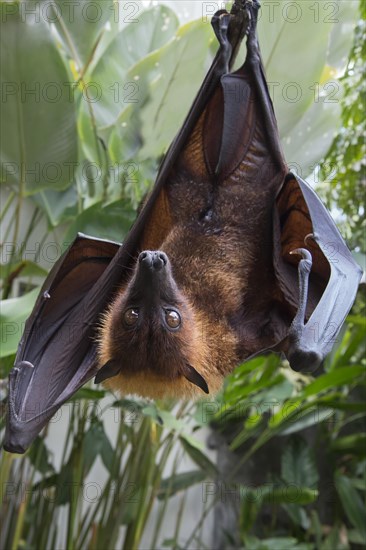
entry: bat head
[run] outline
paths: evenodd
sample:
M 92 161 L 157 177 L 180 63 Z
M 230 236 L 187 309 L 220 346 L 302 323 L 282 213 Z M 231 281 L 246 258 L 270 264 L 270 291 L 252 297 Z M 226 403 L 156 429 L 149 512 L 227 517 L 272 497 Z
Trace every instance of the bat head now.
M 118 389 L 125 393 L 136 393 L 151 397 L 160 397 L 177 393 L 192 394 L 192 389 L 209 393 L 207 382 L 196 367 L 204 362 L 205 348 L 193 307 L 180 291 L 174 279 L 170 262 L 166 254 L 160 251 L 144 251 L 139 255 L 133 275 L 127 287 L 119 292 L 104 319 L 99 337 L 99 351 L 101 367 L 95 379 L 96 383 L 109 379 L 106 385 L 112 389 Z M 173 385 L 176 391 L 171 392 Z

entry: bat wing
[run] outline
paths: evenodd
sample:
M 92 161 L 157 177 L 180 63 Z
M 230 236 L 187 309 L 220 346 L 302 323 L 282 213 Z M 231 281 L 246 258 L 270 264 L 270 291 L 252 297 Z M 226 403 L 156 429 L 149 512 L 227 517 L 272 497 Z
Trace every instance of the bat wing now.
M 315 370 L 333 346 L 347 314 L 353 304 L 363 271 L 357 265 L 327 210 L 311 187 L 298 176 L 289 173 L 277 198 L 274 216 L 274 264 L 280 287 L 287 302 L 297 306 L 297 310 L 282 346 L 295 370 Z M 301 258 L 299 262 L 295 258 Z
M 96 373 L 96 330 L 118 287 L 126 281 L 140 251 L 145 249 L 158 250 L 175 222 L 175 209 L 169 194 L 169 181 L 180 178 L 189 183 L 209 180 L 219 186 L 240 186 L 245 197 L 242 220 L 250 209 L 258 210 L 259 230 L 242 236 L 256 241 L 258 254 L 248 267 L 250 285 L 247 293 L 245 318 L 233 319 L 233 329 L 252 345 L 242 355 L 242 359 L 266 349 L 284 350 L 296 364 L 297 358 L 308 358 L 312 350 L 311 325 L 318 322 L 320 341 L 331 323 L 338 330 L 350 306 L 357 287 L 359 271 L 325 209 L 311 189 L 299 178 L 287 174 L 288 170 L 281 151 L 276 122 L 263 70 L 256 33 L 258 2 L 241 0 L 235 2 L 231 14 L 222 9 L 213 17 L 212 24 L 220 45 L 219 50 L 180 131 L 170 147 L 161 165 L 154 188 L 122 245 L 79 236 L 53 269 L 45 283 L 26 327 L 10 377 L 9 408 L 6 432 L 5 449 L 14 452 L 23 452 L 59 407 Z M 230 70 L 242 39 L 247 34 L 247 55 L 244 66 L 232 74 Z M 340 252 L 338 265 L 331 262 L 330 241 Z M 300 209 L 303 215 L 301 232 L 293 216 Z M 321 341 L 315 351 L 322 355 L 330 348 Z M 310 277 L 305 274 L 311 254 L 313 267 Z M 300 249 L 304 259 L 289 253 Z M 301 209 L 294 205 L 298 199 Z
M 97 314 L 104 305 L 103 301 L 95 290 L 96 285 L 120 248 L 116 243 L 95 239 L 79 234 L 69 249 L 52 269 L 43 286 L 32 313 L 26 324 L 24 333 L 18 349 L 14 366 L 9 376 L 9 408 L 4 448 L 13 452 L 23 452 L 60 406 L 90 378 L 95 368 L 95 347 L 92 338 L 93 334 L 89 319 Z

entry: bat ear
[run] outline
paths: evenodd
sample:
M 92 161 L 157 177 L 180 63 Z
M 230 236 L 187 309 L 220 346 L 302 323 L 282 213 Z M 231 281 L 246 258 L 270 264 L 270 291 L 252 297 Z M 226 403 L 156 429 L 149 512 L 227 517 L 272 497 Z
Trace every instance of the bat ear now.
M 197 386 L 203 391 L 207 394 L 209 394 L 209 389 L 206 381 L 202 376 L 202 375 L 198 373 L 196 369 L 194 369 L 191 365 L 187 364 L 184 372 L 183 375 L 188 381 Z
M 98 384 L 109 378 L 116 376 L 121 371 L 121 367 L 119 363 L 115 360 L 112 359 L 107 362 L 98 372 L 95 377 L 94 382 L 96 384 Z

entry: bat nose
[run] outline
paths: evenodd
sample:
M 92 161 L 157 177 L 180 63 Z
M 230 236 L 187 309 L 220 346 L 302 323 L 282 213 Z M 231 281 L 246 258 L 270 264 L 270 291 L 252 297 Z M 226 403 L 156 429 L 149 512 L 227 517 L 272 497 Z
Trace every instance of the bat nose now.
M 144 251 L 140 253 L 138 260 L 142 266 L 151 268 L 156 270 L 160 270 L 167 264 L 168 260 L 167 256 L 164 252 L 158 251 Z

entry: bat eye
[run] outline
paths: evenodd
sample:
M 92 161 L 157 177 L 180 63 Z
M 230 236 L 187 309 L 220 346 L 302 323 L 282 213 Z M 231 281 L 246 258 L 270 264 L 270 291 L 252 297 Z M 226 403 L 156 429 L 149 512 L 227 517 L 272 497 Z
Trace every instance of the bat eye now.
M 181 323 L 181 318 L 178 312 L 174 310 L 165 310 L 165 320 L 168 327 L 172 329 L 176 329 L 180 327 Z
M 139 318 L 139 310 L 136 308 L 130 308 L 125 311 L 124 316 L 124 321 L 127 326 L 131 326 L 135 325 Z

